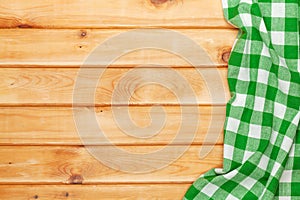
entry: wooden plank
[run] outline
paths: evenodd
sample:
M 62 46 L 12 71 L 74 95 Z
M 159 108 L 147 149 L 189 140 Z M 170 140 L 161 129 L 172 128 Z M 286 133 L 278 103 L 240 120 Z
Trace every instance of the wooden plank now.
M 0 145 L 80 145 L 81 141 L 77 132 L 73 116 L 72 108 L 64 107 L 4 107 L 0 109 Z M 98 107 L 95 109 L 98 122 L 101 129 L 111 143 L 101 140 L 91 134 L 88 138 L 96 145 L 114 144 L 117 145 L 140 145 L 161 144 L 165 145 L 171 142 L 178 133 L 181 125 L 183 116 L 180 106 L 164 106 L 165 113 L 161 112 L 156 112 L 151 117 L 150 113 L 152 106 L 146 106 L 140 107 L 132 106 L 129 109 L 131 119 L 135 126 L 131 128 L 131 123 L 122 130 L 115 119 L 118 116 L 114 115 L 111 107 Z M 190 108 L 191 112 L 189 115 L 195 115 L 195 120 L 188 121 L 188 126 L 192 126 L 198 123 L 198 127 L 193 144 L 222 144 L 223 133 L 222 128 L 225 116 L 225 107 L 194 106 Z M 146 127 L 153 123 L 152 120 L 164 118 L 166 115 L 166 120 L 163 127 L 155 136 L 148 138 L 141 138 Z M 81 107 L 79 108 L 74 108 L 74 112 L 80 113 L 87 108 Z M 135 133 L 136 128 L 140 129 L 136 137 L 132 137 L 126 133 Z M 174 144 L 181 144 L 188 139 L 184 137 Z M 114 108 L 118 109 L 121 108 L 117 106 Z M 157 132 L 154 129 L 153 133 Z
M 201 68 L 200 71 L 192 68 L 135 68 L 133 72 L 130 68 L 110 68 L 106 70 L 100 78 L 97 74 L 98 69 L 86 69 L 77 76 L 79 70 L 72 68 L 63 69 L 57 68 L 32 68 L 5 68 L 0 70 L 0 93 L 1 97 L 0 102 L 1 105 L 35 105 L 39 104 L 48 105 L 66 105 L 70 106 L 76 100 L 73 100 L 73 92 L 76 79 L 80 83 L 75 93 L 79 96 L 75 102 L 90 106 L 94 98 L 94 95 L 89 102 L 86 97 L 94 90 L 99 79 L 98 86 L 95 93 L 95 101 L 96 105 L 129 105 L 165 104 L 172 105 L 207 104 L 224 105 L 227 101 L 229 97 L 226 76 L 227 70 L 224 68 Z M 154 81 L 150 82 L 153 78 Z
M 65 1 L 61 0 L 46 1 L 32 0 L 26 1 L 16 0 L 12 2 L 10 1 L 1 2 L 0 6 L 0 27 L 8 27 L 13 28 L 17 27 L 24 28 L 32 27 L 45 28 L 99 28 L 108 27 L 113 28 L 133 27 L 131 28 L 144 27 L 197 27 L 231 27 L 224 19 L 220 0 L 216 1 L 206 0 L 145 0 L 142 1 L 138 0 L 85 0 L 84 2 L 80 0 Z
M 119 30 L 107 29 L 103 30 L 99 29 L 75 30 L 56 29 L 52 30 L 38 29 L 2 29 L 0 32 L 0 41 L 2 41 L 2 45 L 0 49 L 0 65 L 8 67 L 14 67 L 17 65 L 27 67 L 51 66 L 68 67 L 77 67 L 81 65 L 94 48 L 113 36 L 123 33 L 129 30 Z M 213 29 L 189 29 L 177 29 L 178 32 L 193 40 L 202 48 L 204 53 L 200 53 L 188 47 L 189 50 L 185 51 L 186 58 L 199 57 L 199 65 L 208 65 L 206 57 L 210 57 L 214 65 L 221 66 L 226 66 L 231 47 L 237 35 L 237 30 Z M 150 64 L 158 64 L 162 66 L 183 67 L 192 65 L 179 56 L 170 53 L 163 50 L 155 49 L 142 49 L 125 54 L 120 58 L 115 60 L 110 66 L 124 67 L 128 67 Z M 107 65 L 101 58 L 118 51 L 119 48 L 114 49 L 109 45 L 104 50 L 103 56 L 99 56 L 97 62 L 90 64 L 99 67 Z M 117 43 L 127 49 L 128 45 L 128 40 L 123 39 L 124 44 L 121 42 Z M 177 41 L 176 45 L 182 47 L 188 44 L 178 44 Z
M 3 184 L 57 184 L 61 183 L 74 184 L 119 183 L 190 183 L 196 179 L 199 175 L 214 167 L 221 167 L 222 163 L 222 146 L 214 146 L 208 155 L 203 159 L 198 158 L 201 145 L 197 146 L 190 146 L 188 150 L 177 160 L 166 167 L 160 169 L 156 169 L 157 165 L 165 162 L 165 159 L 161 159 L 161 156 L 141 161 L 144 163 L 136 162 L 132 162 L 132 157 L 119 157 L 109 155 L 106 146 L 98 146 L 99 153 L 114 162 L 120 162 L 114 164 L 114 169 L 107 167 L 102 164 L 88 153 L 84 147 L 73 147 L 67 146 L 63 147 L 35 146 L 2 146 L 0 152 L 0 183 Z M 123 146 L 118 148 L 120 148 L 127 152 L 140 155 L 143 157 L 148 154 L 166 147 L 164 146 Z M 127 170 L 153 169 L 155 171 L 144 173 L 129 173 L 116 170 L 125 167 L 134 167 Z M 169 151 L 162 156 L 170 156 L 177 152 L 180 146 L 169 146 Z
M 190 184 L 121 184 L 114 184 L 110 185 L 103 184 L 99 185 L 13 185 L 15 186 L 7 185 L 0 185 L 0 199 L 11 200 L 36 199 L 51 200 L 79 199 L 94 200 L 98 200 L 99 199 L 104 200 L 119 199 L 117 200 L 139 199 L 150 200 L 157 199 L 168 200 L 181 199 L 184 195 L 188 188 L 189 188 Z

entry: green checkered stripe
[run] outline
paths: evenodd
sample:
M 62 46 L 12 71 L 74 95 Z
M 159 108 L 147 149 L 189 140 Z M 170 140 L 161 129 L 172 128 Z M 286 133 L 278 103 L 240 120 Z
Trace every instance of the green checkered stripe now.
M 229 22 L 240 29 L 238 37 L 233 47 L 228 66 L 228 82 L 232 97 L 226 107 L 226 119 L 224 127 L 224 153 L 223 168 L 210 170 L 195 181 L 184 196 L 185 200 L 197 199 L 224 200 L 222 199 L 235 200 L 243 199 L 250 200 L 261 199 L 300 200 L 300 130 L 299 125 L 300 109 L 300 84 L 299 39 L 299 0 L 223 0 L 224 14 Z

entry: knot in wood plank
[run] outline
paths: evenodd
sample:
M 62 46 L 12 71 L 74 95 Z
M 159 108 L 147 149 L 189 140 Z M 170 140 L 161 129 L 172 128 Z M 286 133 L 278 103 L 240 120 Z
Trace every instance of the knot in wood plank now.
M 152 4 L 156 5 L 160 5 L 166 3 L 167 1 L 171 1 L 169 0 L 150 0 Z
M 80 33 L 80 37 L 83 38 L 87 36 L 87 32 L 85 30 L 81 30 Z
M 82 184 L 83 180 L 84 180 L 82 176 L 83 175 L 77 174 L 72 174 L 69 178 L 67 182 L 67 183 L 72 184 Z
M 231 47 L 228 47 L 221 49 L 220 55 L 222 62 L 228 63 L 230 56 L 231 51 Z
M 20 24 L 16 27 L 21 28 L 33 28 L 31 25 L 27 24 Z

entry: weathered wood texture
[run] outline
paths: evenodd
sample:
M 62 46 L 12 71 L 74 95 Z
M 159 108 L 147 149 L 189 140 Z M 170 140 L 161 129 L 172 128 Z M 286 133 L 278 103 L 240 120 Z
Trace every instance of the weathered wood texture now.
M 110 0 L 85 0 L 84 2 L 80 0 L 65 1 L 61 0 L 46 1 L 32 0 L 29 1 L 19 0 L 13 1 L 2 1 L 0 4 L 0 27 L 4 28 L 8 27 L 13 28 L 29 28 L 33 27 L 44 28 L 117 28 L 129 27 L 131 28 L 144 27 L 165 27 L 169 28 L 178 27 L 213 27 L 218 28 L 223 27 L 230 28 L 231 26 L 224 21 L 221 4 L 221 1 L 201 0 Z
M 17 65 L 26 65 L 23 67 L 30 67 L 29 65 L 44 67 L 51 66 L 58 66 L 63 67 L 78 66 L 82 65 L 89 54 L 94 48 L 109 38 L 118 34 L 123 33 L 128 30 L 105 29 L 105 30 L 94 29 L 82 30 L 73 29 L 69 30 L 64 29 L 60 30 L 38 29 L 0 29 L 0 41 L 2 41 L 2 48 L 0 48 L 0 66 L 9 66 L 14 67 Z M 182 34 L 195 41 L 207 54 L 202 55 L 197 52 L 191 50 L 186 53 L 188 58 L 194 56 L 204 57 L 210 57 L 214 66 L 226 66 L 230 50 L 237 34 L 237 30 L 215 29 L 217 30 L 205 29 L 193 29 L 189 30 L 183 29 L 178 29 L 177 31 Z M 172 54 L 161 50 L 142 49 L 125 55 L 113 62 L 110 66 L 116 66 L 120 67 L 129 66 L 136 66 L 148 64 L 158 64 L 164 66 L 180 67 L 185 66 L 191 67 L 191 65 L 178 56 Z M 93 65 L 100 67 L 107 64 L 100 58 Z M 104 51 L 104 55 L 109 55 L 114 51 L 119 51 L 115 49 L 108 48 L 108 50 Z M 123 40 L 124 46 L 128 45 L 128 41 Z M 185 44 L 176 44 L 180 46 Z
M 185 152 L 183 156 L 168 166 L 159 170 L 155 170 L 151 172 L 139 174 L 128 173 L 112 169 L 105 166 L 89 154 L 84 147 L 60 147 L 38 146 L 2 146 L 0 153 L 0 184 L 16 183 L 21 184 L 47 184 L 51 183 L 60 184 L 64 183 L 68 184 L 81 183 L 85 184 L 108 183 L 171 183 L 190 183 L 198 177 L 202 173 L 214 167 L 221 167 L 222 163 L 222 146 L 217 146 L 213 147 L 208 155 L 203 159 L 199 158 L 201 146 L 192 146 Z M 119 147 L 129 152 L 136 153 L 142 153 L 147 154 L 165 147 L 163 146 L 156 146 L 123 146 Z M 155 163 L 163 162 L 159 157 L 150 161 L 150 165 L 146 160 L 141 167 L 155 169 Z M 170 155 L 177 151 L 178 147 L 172 146 L 169 151 Z M 104 154 L 107 148 L 103 146 L 98 147 Z M 120 168 L 120 165 L 115 164 L 113 168 Z M 132 160 L 123 160 L 124 164 Z M 136 168 L 134 161 L 131 167 Z M 112 157 L 111 159 L 115 160 L 119 158 Z
M 50 145 L 78 145 L 82 144 L 78 135 L 73 117 L 72 108 L 66 107 L 4 107 L 0 109 L 0 145 L 41 145 L 45 144 Z M 120 116 L 113 116 L 113 112 L 111 106 L 99 107 L 95 109 L 98 122 L 101 129 L 112 144 L 119 145 L 144 145 L 167 144 L 179 133 L 181 122 L 181 110 L 180 106 L 165 106 L 164 109 L 166 113 L 156 112 L 151 116 L 151 106 L 129 106 L 129 111 L 131 119 L 136 126 L 133 129 L 130 125 L 124 130 L 133 131 L 137 127 L 141 129 L 139 134 L 143 134 L 143 128 L 149 126 L 153 119 L 162 119 L 166 116 L 164 127 L 160 130 L 156 136 L 149 138 L 136 138 L 128 135 L 120 129 L 115 118 Z M 211 108 L 208 106 L 193 106 L 192 111 L 189 115 L 195 115 L 196 121 L 188 121 L 190 127 L 198 122 L 198 130 L 195 134 L 194 144 L 222 144 L 222 128 L 225 116 L 225 106 Z M 96 137 L 91 135 L 90 139 L 94 141 L 93 144 L 102 145 L 107 145 L 108 143 Z M 81 112 L 85 107 L 74 108 L 74 112 Z M 184 138 L 177 143 L 182 145 Z M 121 108 L 116 105 L 116 109 Z
M 0 69 L 0 92 L 1 96 L 0 105 L 35 105 L 39 104 L 66 105 L 71 105 L 73 101 L 74 88 L 77 75 L 81 81 L 80 89 L 75 91 L 83 97 L 76 102 L 90 104 L 92 103 L 85 98 L 90 92 L 86 89 L 95 87 L 91 82 L 95 82 L 99 80 L 95 95 L 95 105 L 109 105 L 113 104 L 128 105 L 126 104 L 136 105 L 155 104 L 182 105 L 189 104 L 224 105 L 229 96 L 226 78 L 226 68 L 219 69 L 215 68 L 202 68 L 198 70 L 191 68 L 172 69 L 177 72 L 178 76 L 174 76 L 165 69 L 160 68 L 138 69 L 134 68 L 135 70 L 134 76 L 128 75 L 131 69 L 118 69 L 110 68 L 103 72 L 101 79 L 95 75 L 98 69 L 87 69 L 78 75 L 79 70 L 74 68 L 70 69 L 53 68 L 43 69 L 36 68 L 32 69 L 27 68 L 21 69 L 10 68 Z M 159 78 L 158 82 L 151 83 L 148 79 L 152 76 L 155 76 Z M 122 98 L 127 95 L 130 96 L 133 91 L 131 98 Z M 192 90 L 187 90 L 189 86 Z M 217 93 L 218 97 L 214 98 Z M 186 79 L 186 83 L 182 82 Z
M 13 186 L 9 185 L 0 185 L 0 198 L 7 200 L 21 200 L 28 199 L 32 200 L 36 199 L 49 200 L 83 199 L 90 200 L 112 200 L 110 199 L 126 200 L 138 199 L 149 200 L 157 199 L 164 200 L 170 200 L 179 199 L 183 197 L 184 193 L 188 188 L 191 184 L 172 184 L 111 184 L 89 185 L 17 185 Z

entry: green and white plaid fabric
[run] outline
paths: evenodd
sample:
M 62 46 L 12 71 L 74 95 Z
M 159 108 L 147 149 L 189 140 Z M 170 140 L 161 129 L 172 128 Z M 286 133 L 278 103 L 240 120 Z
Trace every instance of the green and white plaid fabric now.
M 299 39 L 299 0 L 223 0 L 224 13 L 227 20 L 240 29 L 239 35 L 234 45 L 229 61 L 228 81 L 232 97 L 226 108 L 226 119 L 224 129 L 224 156 L 223 169 L 212 169 L 194 182 L 185 195 L 184 200 L 198 199 L 223 200 L 223 199 L 234 200 L 244 199 L 249 200 L 261 199 L 300 200 L 300 130 L 299 125 L 300 109 L 300 84 Z

